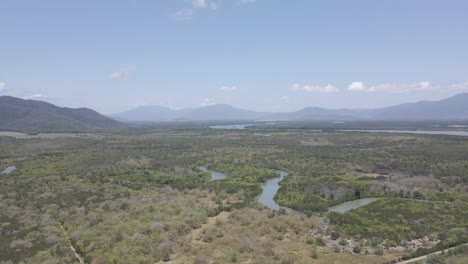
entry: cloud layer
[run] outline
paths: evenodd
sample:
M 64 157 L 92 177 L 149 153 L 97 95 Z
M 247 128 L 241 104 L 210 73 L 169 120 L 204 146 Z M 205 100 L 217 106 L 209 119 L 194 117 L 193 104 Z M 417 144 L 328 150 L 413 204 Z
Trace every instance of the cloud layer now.
M 4 92 L 6 89 L 6 83 L 4 82 L 0 82 L 0 93 Z
M 247 4 L 254 3 L 257 1 L 255 0 L 240 0 L 238 1 L 242 4 Z
M 224 92 L 229 92 L 236 91 L 238 88 L 234 86 L 223 86 L 217 89 Z
M 366 90 L 366 89 L 365 85 L 361 82 L 353 82 L 348 86 L 348 90 L 350 91 L 357 92 L 361 92 Z
M 113 72 L 110 74 L 109 73 L 109 78 L 112 79 L 123 79 L 130 76 L 131 74 L 131 70 L 128 68 L 124 68 Z
M 357 81 L 351 83 L 348 87 L 348 91 L 354 92 L 367 93 L 387 93 L 400 94 L 418 92 L 468 92 L 468 81 L 466 82 L 451 84 L 447 85 L 433 84 L 427 81 L 422 81 L 418 83 L 409 84 L 405 83 L 389 83 L 371 86 L 367 86 L 362 82 Z
M 432 84 L 427 81 L 423 81 L 411 84 L 403 83 L 386 83 L 377 85 L 369 86 L 360 81 L 354 81 L 348 85 L 347 89 L 349 92 L 362 93 L 378 93 L 401 94 L 419 92 L 468 92 L 468 81 L 466 82 L 446 85 Z M 306 85 L 301 85 L 297 83 L 288 88 L 290 91 L 297 92 L 301 91 L 305 92 L 328 93 L 335 93 L 340 92 L 340 89 L 330 84 L 326 86 Z
M 34 94 L 29 96 L 23 97 L 21 98 L 24 99 L 28 99 L 37 100 L 46 99 L 47 97 L 46 95 L 42 94 Z
M 456 84 L 449 85 L 448 89 L 451 91 L 459 92 L 463 92 L 468 91 L 468 81 L 465 82 Z
M 290 90 L 293 91 L 297 92 L 298 91 L 310 92 L 329 93 L 334 93 L 339 92 L 339 89 L 329 84 L 326 86 L 319 86 L 307 85 L 303 86 L 299 84 L 296 83 L 290 87 Z
M 200 104 L 201 107 L 211 106 L 216 104 L 216 101 L 214 99 L 210 98 L 207 98 L 203 100 Z
M 353 82 L 348 86 L 348 90 L 352 92 L 371 93 L 377 92 L 386 93 L 405 93 L 425 91 L 433 91 L 441 88 L 439 86 L 435 86 L 426 81 L 422 81 L 415 84 L 408 84 L 390 83 L 367 87 L 363 82 Z
M 193 0 L 192 3 L 193 8 L 196 9 L 203 9 L 208 8 L 213 9 L 217 9 L 218 4 L 217 3 L 213 1 L 201 0 Z
M 179 20 L 188 20 L 192 19 L 192 18 L 194 14 L 194 10 L 192 9 L 183 9 L 178 11 L 174 14 L 174 17 Z
M 174 13 L 173 17 L 178 20 L 191 20 L 197 12 L 197 10 L 209 9 L 210 10 L 216 10 L 220 7 L 222 0 L 192 0 L 192 4 L 190 8 L 185 8 L 178 11 Z M 256 2 L 256 0 L 238 0 L 238 3 L 243 5 L 246 4 L 252 4 Z

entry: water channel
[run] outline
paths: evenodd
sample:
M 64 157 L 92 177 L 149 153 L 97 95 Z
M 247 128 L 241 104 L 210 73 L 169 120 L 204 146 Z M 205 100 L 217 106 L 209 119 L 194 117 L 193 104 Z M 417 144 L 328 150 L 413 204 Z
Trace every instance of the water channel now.
M 344 213 L 351 210 L 356 209 L 363 206 L 367 205 L 374 202 L 378 200 L 378 198 L 363 198 L 365 199 L 360 199 L 352 201 L 345 202 L 335 206 L 329 208 L 329 212 L 333 212 Z
M 16 168 L 15 166 L 10 166 L 8 167 L 4 170 L 1 172 L 0 173 L 1 174 L 9 174 L 13 172 Z
M 210 170 L 204 166 L 202 166 L 198 168 L 203 172 L 207 172 L 211 174 L 211 180 L 213 181 L 222 180 L 228 177 L 227 176 L 227 175 L 221 172 Z

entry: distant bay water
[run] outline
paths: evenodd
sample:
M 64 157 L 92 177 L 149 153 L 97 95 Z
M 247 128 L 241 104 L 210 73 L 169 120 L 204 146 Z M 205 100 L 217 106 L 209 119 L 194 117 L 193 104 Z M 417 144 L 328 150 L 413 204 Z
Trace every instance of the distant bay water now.
M 338 130 L 333 131 L 346 132 L 358 132 L 381 133 L 412 134 L 429 135 L 438 135 L 461 136 L 468 136 L 468 131 L 447 131 L 425 130 L 370 130 L 348 129 L 342 129 Z M 242 130 L 249 129 L 248 127 L 256 124 L 233 124 L 231 125 L 224 125 L 210 126 L 211 129 L 219 129 L 236 130 L 234 129 Z M 324 130 L 312 130 L 320 132 Z

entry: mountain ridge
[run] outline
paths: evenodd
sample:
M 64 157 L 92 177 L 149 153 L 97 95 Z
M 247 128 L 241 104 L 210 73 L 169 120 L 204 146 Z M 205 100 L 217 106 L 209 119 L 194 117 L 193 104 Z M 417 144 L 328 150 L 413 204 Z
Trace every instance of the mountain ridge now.
M 51 132 L 104 132 L 109 131 L 123 127 L 122 123 L 104 116 L 93 110 L 88 108 L 76 108 L 60 107 L 46 102 L 34 100 L 29 100 L 8 96 L 0 96 L 0 130 L 7 131 L 13 131 L 30 133 Z
M 237 108 L 230 105 L 220 104 L 192 109 L 178 110 L 170 109 L 172 119 L 167 116 L 163 116 L 154 114 L 155 119 L 138 120 L 138 117 L 134 118 L 125 118 L 126 113 L 140 109 L 144 109 L 144 107 L 133 109 L 129 111 L 112 115 L 115 118 L 124 118 L 130 121 L 163 121 L 186 120 L 190 121 L 215 120 L 350 120 L 384 120 L 400 121 L 413 120 L 425 120 L 468 119 L 468 93 L 463 93 L 437 101 L 422 101 L 411 103 L 406 103 L 385 107 L 373 109 L 350 109 L 346 108 L 338 109 L 330 109 L 319 107 L 306 107 L 297 111 L 291 112 L 276 113 L 270 112 L 259 112 Z M 166 108 L 161 106 L 156 106 L 159 108 Z
M 124 127 L 124 122 L 149 122 L 172 121 L 199 121 L 270 120 L 319 120 L 342 121 L 358 120 L 377 121 L 409 121 L 432 120 L 468 120 L 468 93 L 463 93 L 437 101 L 421 101 L 413 103 L 407 103 L 375 109 L 330 109 L 318 107 L 306 107 L 297 111 L 281 113 L 259 112 L 241 109 L 225 104 L 214 105 L 191 109 L 176 110 L 159 106 L 150 106 L 142 107 L 111 116 L 104 116 L 91 109 L 85 108 L 74 108 L 60 107 L 43 101 L 27 100 L 9 96 L 0 96 L 0 130 L 31 133 L 48 132 L 111 132 Z

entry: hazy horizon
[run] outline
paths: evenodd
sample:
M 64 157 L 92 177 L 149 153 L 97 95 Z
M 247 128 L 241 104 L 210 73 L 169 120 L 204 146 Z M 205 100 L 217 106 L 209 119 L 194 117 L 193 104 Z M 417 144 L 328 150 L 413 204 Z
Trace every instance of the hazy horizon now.
M 468 92 L 468 35 L 466 31 L 468 2 L 459 0 L 450 2 L 421 0 L 409 1 L 326 1 L 318 3 L 310 1 L 247 0 L 108 1 L 90 1 L 68 2 L 48 0 L 44 1 L 1 1 L 0 31 L 3 40 L 0 52 L 0 94 L 45 101 L 68 107 L 88 107 L 105 114 L 112 114 L 147 105 L 158 105 L 173 108 L 192 108 L 216 104 L 228 104 L 238 108 L 266 112 L 288 112 L 315 106 L 333 109 L 344 108 L 375 108 L 424 100 L 440 100 L 462 92 Z
M 198 106 L 181 108 L 166 106 L 152 104 L 146 105 L 136 106 L 132 108 L 120 112 L 112 113 L 107 114 L 109 115 L 118 114 L 137 109 L 147 107 L 161 107 L 168 108 L 174 110 L 189 110 L 206 107 L 220 105 L 226 105 L 231 106 L 238 109 L 245 110 L 249 110 L 259 112 L 266 112 L 287 113 L 299 111 L 305 108 L 312 107 L 318 107 L 333 110 L 347 109 L 352 110 L 363 109 L 375 109 L 382 108 L 399 105 L 399 104 L 412 103 L 417 103 L 423 101 L 439 101 L 437 100 L 418 100 L 416 101 L 412 101 L 399 103 L 395 104 L 385 105 L 378 107 L 367 107 L 353 108 L 339 107 L 335 108 L 315 106 L 315 105 L 306 106 L 296 109 L 287 110 L 271 111 L 261 111 L 253 109 L 248 109 L 229 104 L 220 103 L 216 103 L 211 105 L 202 105 Z M 454 96 L 462 94 L 466 94 L 466 92 L 453 95 Z M 443 100 L 452 97 L 452 96 L 445 98 L 440 98 Z

